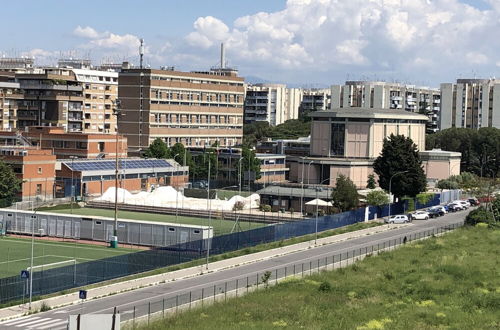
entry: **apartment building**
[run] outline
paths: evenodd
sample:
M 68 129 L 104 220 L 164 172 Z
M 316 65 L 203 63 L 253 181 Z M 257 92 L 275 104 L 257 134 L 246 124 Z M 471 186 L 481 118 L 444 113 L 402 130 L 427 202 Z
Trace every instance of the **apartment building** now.
M 0 130 L 11 130 L 17 128 L 17 116 L 18 104 L 19 100 L 22 100 L 23 96 L 18 83 L 0 80 Z
M 172 67 L 161 70 L 149 69 L 123 69 L 119 74 L 119 98 L 121 102 L 121 114 L 118 121 L 119 131 L 127 137 L 129 152 L 138 155 L 156 138 L 161 138 L 169 145 L 180 143 L 187 147 L 208 146 L 217 142 L 221 147 L 229 147 L 242 143 L 243 127 L 244 78 L 238 76 L 236 70 L 223 68 L 211 70 L 207 72 L 187 72 L 175 71 Z
M 0 61 L 0 80 L 7 80 L 18 83 L 23 96 L 17 100 L 17 122 L 9 128 L 23 128 L 31 126 L 61 126 L 70 132 L 116 133 L 116 119 L 113 115 L 112 105 L 117 96 L 118 72 L 93 70 L 88 60 L 70 59 L 60 59 L 57 67 L 33 67 L 31 59 L 20 58 Z
M 440 129 L 455 127 L 478 129 L 482 127 L 493 127 L 500 128 L 500 83 L 492 79 L 459 79 L 454 83 L 445 83 L 441 84 L 441 102 Z
M 427 133 L 435 132 L 439 129 L 438 122 L 441 99 L 440 90 L 431 88 L 395 83 L 364 81 L 346 81 L 345 85 L 331 85 L 331 108 L 347 108 L 352 107 L 367 108 L 390 109 L 398 109 L 427 115 L 429 120 L 426 126 Z
M 330 105 L 330 97 L 331 93 L 330 89 L 316 89 L 288 88 L 283 84 L 256 84 L 247 86 L 245 102 L 245 123 L 250 123 L 258 121 L 267 121 L 272 127 L 283 123 L 287 120 L 293 119 L 297 119 L 301 116 L 313 111 L 326 110 Z

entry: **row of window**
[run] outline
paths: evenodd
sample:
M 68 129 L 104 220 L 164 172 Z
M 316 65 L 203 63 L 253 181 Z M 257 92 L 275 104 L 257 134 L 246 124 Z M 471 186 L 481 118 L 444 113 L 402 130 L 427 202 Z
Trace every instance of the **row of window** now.
M 125 174 L 121 173 L 118 174 L 118 180 L 129 179 L 139 179 L 158 178 L 162 178 L 176 176 L 188 175 L 187 171 L 172 171 L 174 172 L 142 173 L 129 173 Z M 87 176 L 83 176 L 82 179 L 83 182 L 98 181 L 106 181 L 115 180 L 115 174 L 109 175 Z
M 168 81 L 175 82 L 180 82 L 198 84 L 212 84 L 217 85 L 236 86 L 243 87 L 243 82 L 226 82 L 220 81 L 206 80 L 194 78 L 181 78 L 165 76 L 155 75 L 151 75 L 151 79 L 154 80 Z
M 158 113 L 153 113 L 152 119 L 157 123 L 172 123 L 201 124 L 199 123 L 208 124 L 237 124 L 241 123 L 242 117 L 238 116 L 220 115 L 188 115 L 184 114 Z

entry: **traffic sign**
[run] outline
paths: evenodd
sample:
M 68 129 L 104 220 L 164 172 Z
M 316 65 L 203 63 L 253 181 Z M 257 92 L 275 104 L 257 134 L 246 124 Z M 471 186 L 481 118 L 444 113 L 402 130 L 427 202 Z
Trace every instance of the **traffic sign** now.
M 27 270 L 22 270 L 21 273 L 21 278 L 28 279 L 30 275 L 30 272 Z
M 82 299 L 87 299 L 87 291 L 85 290 L 80 290 L 79 293 L 79 298 Z

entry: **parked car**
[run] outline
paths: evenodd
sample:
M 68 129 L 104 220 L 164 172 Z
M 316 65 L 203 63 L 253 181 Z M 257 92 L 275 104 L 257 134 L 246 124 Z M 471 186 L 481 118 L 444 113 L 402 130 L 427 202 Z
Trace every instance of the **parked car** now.
M 464 209 L 463 205 L 458 203 L 449 203 L 448 206 L 449 210 L 451 210 L 453 212 L 460 211 Z
M 446 211 L 446 213 L 448 213 L 452 211 L 450 210 L 448 205 L 444 205 L 442 206 Z
M 440 216 L 444 215 L 444 214 L 441 210 L 433 208 L 431 208 L 427 210 L 428 213 L 430 218 L 436 218 Z
M 470 198 L 467 200 L 471 205 L 472 206 L 478 206 L 480 204 L 478 200 L 475 198 Z
M 410 222 L 410 221 L 407 215 L 394 215 L 396 216 L 391 216 L 390 218 L 385 220 L 386 223 L 393 224 L 397 224 L 406 223 Z
M 431 208 L 435 209 L 440 210 L 441 213 L 442 211 L 443 215 L 448 213 L 448 211 L 444 206 L 438 205 L 436 206 Z
M 428 220 L 429 218 L 430 217 L 428 212 L 424 211 L 416 211 L 411 214 L 411 218 L 415 220 Z
M 461 205 L 462 205 L 464 210 L 469 208 L 471 205 L 468 201 L 462 200 L 458 200 L 453 202 Z

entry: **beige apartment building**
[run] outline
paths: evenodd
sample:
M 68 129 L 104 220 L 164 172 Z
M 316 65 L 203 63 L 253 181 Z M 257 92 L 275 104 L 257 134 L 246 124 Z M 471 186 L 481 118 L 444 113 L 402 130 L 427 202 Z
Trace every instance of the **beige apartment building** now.
M 438 122 L 441 99 L 440 90 L 426 87 L 419 87 L 412 85 L 372 81 L 346 81 L 345 85 L 331 85 L 331 104 L 332 108 L 348 108 L 352 107 L 382 109 L 389 109 L 404 110 L 410 112 L 426 114 L 428 117 L 426 128 L 427 133 L 432 133 L 438 130 Z
M 19 84 L 14 82 L 2 81 L 0 79 L 0 130 L 12 130 L 17 128 L 17 119 L 18 101 L 22 99 L 23 97 Z
M 163 70 L 151 69 L 124 69 L 119 74 L 119 85 L 118 96 L 121 102 L 121 113 L 118 124 L 120 133 L 124 134 L 127 138 L 130 153 L 138 154 L 145 149 L 157 138 L 161 138 L 169 145 L 180 143 L 187 147 L 200 147 L 212 145 L 216 142 L 222 147 L 230 147 L 241 143 L 243 134 L 243 105 L 245 93 L 244 86 L 244 78 L 238 76 L 235 70 L 222 68 L 204 72 L 184 72 L 167 69 Z
M 24 129 L 30 126 L 60 126 L 69 132 L 102 133 L 116 133 L 116 119 L 113 115 L 112 104 L 117 95 L 118 77 L 117 72 L 95 70 L 91 68 L 90 61 L 74 59 L 59 60 L 58 67 L 32 67 L 32 61 L 25 59 L 7 59 L 0 62 L 0 80 L 18 83 L 22 97 L 16 100 L 17 112 L 16 121 L 9 126 L 3 125 L 2 129 Z
M 500 128 L 500 83 L 492 79 L 458 79 L 456 83 L 445 83 L 441 84 L 441 98 L 442 102 L 440 120 L 440 128 L 444 129 L 453 127 L 478 129 L 482 127 L 493 127 Z

